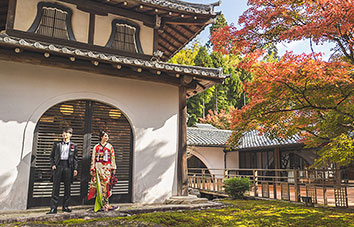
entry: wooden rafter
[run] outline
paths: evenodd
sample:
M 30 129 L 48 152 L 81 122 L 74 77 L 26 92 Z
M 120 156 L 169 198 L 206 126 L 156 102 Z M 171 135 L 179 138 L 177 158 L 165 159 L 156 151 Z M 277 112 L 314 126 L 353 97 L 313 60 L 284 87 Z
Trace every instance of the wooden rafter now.
M 166 52 L 167 50 L 168 54 L 172 54 L 172 51 L 167 48 L 163 45 L 159 44 L 159 48 L 161 48 L 165 51 L 162 52 Z
M 184 34 L 177 29 L 175 29 L 168 25 L 165 25 L 166 28 L 173 31 L 174 32 L 185 39 L 187 41 L 189 38 Z
M 174 19 L 166 18 L 165 20 L 164 18 L 164 23 L 169 24 L 186 25 L 204 25 L 209 20 L 196 20 L 193 18 L 186 18 Z
M 174 48 L 177 49 L 178 47 L 166 39 L 167 38 L 162 37 L 162 35 L 160 35 L 160 39 L 168 44 Z
M 171 39 L 178 43 L 179 45 L 183 45 L 185 43 L 183 42 L 178 39 L 172 34 L 166 30 L 165 29 L 164 33 L 163 33 L 159 36 L 166 36 Z
M 180 27 L 192 34 L 195 34 L 196 31 L 191 30 L 191 29 L 184 25 L 179 25 Z

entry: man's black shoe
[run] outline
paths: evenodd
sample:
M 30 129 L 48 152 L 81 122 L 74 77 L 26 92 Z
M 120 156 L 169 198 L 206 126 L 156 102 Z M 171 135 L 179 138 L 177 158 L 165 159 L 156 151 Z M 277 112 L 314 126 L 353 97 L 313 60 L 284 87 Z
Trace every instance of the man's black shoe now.
M 67 207 L 65 207 L 61 210 L 64 212 L 72 212 L 72 210 Z
M 57 213 L 57 209 L 49 209 L 51 210 L 47 213 L 45 214 L 56 214 Z

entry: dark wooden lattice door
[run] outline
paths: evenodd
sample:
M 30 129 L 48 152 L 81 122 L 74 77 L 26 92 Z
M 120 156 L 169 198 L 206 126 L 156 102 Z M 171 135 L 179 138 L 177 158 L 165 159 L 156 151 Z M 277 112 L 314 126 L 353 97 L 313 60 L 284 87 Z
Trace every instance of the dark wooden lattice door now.
M 71 140 L 78 145 L 79 173 L 72 185 L 71 195 L 72 197 L 71 204 L 86 204 L 94 202 L 92 201 L 87 201 L 88 186 L 90 179 L 89 169 L 92 150 L 94 145 L 98 143 L 98 135 L 101 129 L 107 130 L 110 136 L 110 142 L 115 148 L 118 182 L 113 189 L 113 194 L 111 198 L 111 202 L 131 202 L 132 168 L 132 133 L 130 124 L 124 115 L 120 110 L 108 105 L 102 103 L 89 100 L 77 100 L 57 104 L 45 112 L 38 123 L 35 130 L 30 176 L 30 181 L 28 197 L 28 207 L 43 206 L 49 205 L 52 188 L 50 162 L 50 155 L 53 142 L 61 140 L 61 131 L 63 127 L 72 127 L 74 132 Z M 63 189 L 59 194 L 63 195 Z

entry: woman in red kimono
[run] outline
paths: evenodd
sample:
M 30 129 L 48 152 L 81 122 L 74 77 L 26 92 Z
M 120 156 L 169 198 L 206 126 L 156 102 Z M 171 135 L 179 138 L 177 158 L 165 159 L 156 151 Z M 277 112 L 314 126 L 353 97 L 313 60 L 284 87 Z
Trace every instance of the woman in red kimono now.
M 91 158 L 91 167 L 90 169 L 91 179 L 88 198 L 89 200 L 96 195 L 95 212 L 96 212 L 103 207 L 105 212 L 109 210 L 114 209 L 109 203 L 109 198 L 112 194 L 112 188 L 110 184 L 112 175 L 115 175 L 116 170 L 115 155 L 113 146 L 107 142 L 110 136 L 104 131 L 102 131 L 99 136 L 101 142 L 94 146 Z

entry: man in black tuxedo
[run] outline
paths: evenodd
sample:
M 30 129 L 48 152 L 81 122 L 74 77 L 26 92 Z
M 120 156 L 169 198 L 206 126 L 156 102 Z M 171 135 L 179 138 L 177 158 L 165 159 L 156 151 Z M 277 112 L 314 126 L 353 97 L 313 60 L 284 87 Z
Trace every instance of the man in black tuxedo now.
M 47 214 L 53 214 L 57 213 L 57 209 L 59 197 L 60 186 L 60 182 L 63 181 L 64 183 L 64 197 L 62 209 L 65 212 L 72 212 L 69 208 L 70 193 L 73 176 L 77 176 L 78 170 L 77 145 L 71 142 L 70 140 L 73 132 L 72 128 L 65 128 L 62 133 L 63 140 L 59 142 L 54 142 L 52 150 L 50 157 L 51 162 L 51 166 L 53 173 L 53 187 L 51 200 L 50 204 L 51 208 Z

